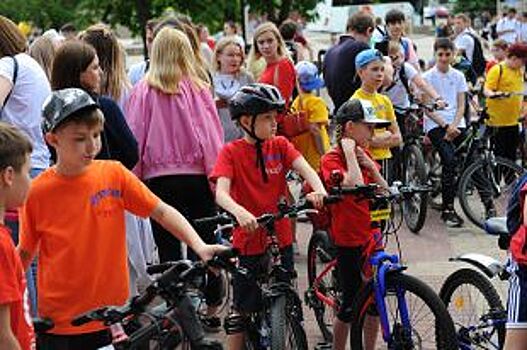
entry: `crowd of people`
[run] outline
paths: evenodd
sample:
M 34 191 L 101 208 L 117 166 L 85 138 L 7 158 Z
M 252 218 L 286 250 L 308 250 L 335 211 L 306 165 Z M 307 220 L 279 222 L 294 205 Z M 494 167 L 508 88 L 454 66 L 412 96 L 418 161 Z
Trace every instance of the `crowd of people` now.
M 232 245 L 240 251 L 240 265 L 257 272 L 266 246 L 265 233 L 255 220 L 258 215 L 274 211 L 281 197 L 291 197 L 285 176 L 290 169 L 299 173 L 313 189 L 305 197 L 319 209 L 338 171 L 345 186 L 375 183 L 385 189 L 398 176 L 393 165 L 401 161 L 405 112 L 414 99 L 433 102 L 439 110 L 427 113 L 423 131 L 440 155 L 442 166 L 442 220 L 451 228 L 464 225 L 454 208 L 455 145 L 461 142 L 471 114 L 467 102 L 469 86 L 482 82 L 485 97 L 511 92 L 511 96 L 486 101 L 496 154 L 515 161 L 519 145 L 527 45 L 520 31 L 513 9 L 497 25 L 497 37 L 492 44 L 493 59 L 486 61 L 480 40 L 464 13 L 453 17 L 453 26 L 433 42 L 434 61 L 423 66 L 415 43 L 405 35 L 406 16 L 398 9 L 387 12 L 383 26 L 376 25 L 371 14 L 359 12 L 349 18 L 344 35 L 329 49 L 318 66 L 312 62 L 313 53 L 294 19 L 278 25 L 267 21 L 256 26 L 251 42 L 245 42 L 233 22 L 226 22 L 221 37 L 211 38 L 205 25 L 195 24 L 186 15 L 149 20 L 146 26 L 146 59 L 126 69 L 126 54 L 115 33 L 107 25 L 95 24 L 76 34 L 71 24 L 37 38 L 31 44 L 13 21 L 0 15 L 0 240 L 0 349 L 96 349 L 112 342 L 107 328 L 97 323 L 73 328 L 70 320 L 85 311 L 107 305 L 120 305 L 150 282 L 145 267 L 156 260 L 205 259 L 226 248 L 216 244 L 212 226 L 192 224 L 195 219 L 214 215 L 219 207 L 232 214 L 240 226 L 234 230 Z M 372 226 L 368 205 L 351 197 L 332 207 L 331 236 L 338 249 L 339 278 L 346 302 L 341 305 L 334 327 L 333 349 L 344 349 L 347 342 L 351 302 L 361 286 L 360 261 L 364 249 L 378 232 Z M 224 321 L 228 349 L 243 349 L 244 315 L 258 307 L 256 282 L 233 279 L 233 307 Z M 224 297 L 222 276 L 210 270 L 204 292 L 207 308 L 201 322 L 211 330 L 222 326 L 216 312 Z M 293 271 L 295 224 L 283 219 L 276 225 L 284 266 Z M 506 349 L 519 349 L 527 342 L 526 311 L 508 319 Z M 307 127 L 298 134 L 276 136 L 291 113 L 302 115 Z M 34 338 L 30 316 L 51 317 L 55 328 Z M 326 87 L 334 108 L 330 111 L 319 90 Z M 512 274 L 525 281 L 521 263 Z M 488 217 L 495 215 L 491 202 L 485 205 Z M 374 345 L 377 331 L 365 337 Z M 330 119 L 335 128 L 331 145 Z

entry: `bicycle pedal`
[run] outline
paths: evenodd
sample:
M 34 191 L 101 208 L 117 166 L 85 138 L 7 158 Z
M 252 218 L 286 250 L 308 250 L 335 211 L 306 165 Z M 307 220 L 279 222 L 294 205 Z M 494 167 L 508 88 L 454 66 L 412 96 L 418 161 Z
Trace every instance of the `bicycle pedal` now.
M 315 346 L 314 350 L 332 350 L 332 344 L 330 343 L 324 342 L 320 342 Z

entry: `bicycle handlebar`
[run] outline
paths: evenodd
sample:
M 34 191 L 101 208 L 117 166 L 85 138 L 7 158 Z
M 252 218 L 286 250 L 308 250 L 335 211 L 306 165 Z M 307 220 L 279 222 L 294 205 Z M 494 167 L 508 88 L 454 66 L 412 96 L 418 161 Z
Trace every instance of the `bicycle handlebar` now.
M 89 311 L 74 318 L 71 323 L 74 326 L 80 326 L 93 321 L 101 321 L 108 325 L 123 321 L 126 317 L 143 312 L 146 306 L 158 295 L 163 296 L 164 292 L 172 285 L 177 284 L 180 289 L 185 289 L 194 279 L 199 274 L 204 271 L 209 267 L 221 268 L 230 272 L 237 271 L 244 274 L 244 269 L 236 267 L 236 265 L 230 260 L 238 255 L 238 251 L 234 249 L 229 249 L 215 255 L 212 259 L 206 262 L 197 262 L 181 261 L 165 263 L 149 267 L 149 273 L 162 273 L 142 294 L 131 299 L 125 306 L 119 307 L 104 307 Z

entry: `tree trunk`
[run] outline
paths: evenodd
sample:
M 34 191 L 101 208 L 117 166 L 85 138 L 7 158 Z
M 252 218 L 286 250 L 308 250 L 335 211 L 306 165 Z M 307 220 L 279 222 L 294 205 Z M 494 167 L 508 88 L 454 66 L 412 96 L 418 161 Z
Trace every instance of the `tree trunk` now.
M 151 15 L 150 6 L 150 0 L 136 0 L 136 7 L 139 25 L 140 25 L 143 44 L 144 50 L 144 55 L 145 59 L 148 59 L 148 52 L 146 42 L 146 22 L 150 19 Z

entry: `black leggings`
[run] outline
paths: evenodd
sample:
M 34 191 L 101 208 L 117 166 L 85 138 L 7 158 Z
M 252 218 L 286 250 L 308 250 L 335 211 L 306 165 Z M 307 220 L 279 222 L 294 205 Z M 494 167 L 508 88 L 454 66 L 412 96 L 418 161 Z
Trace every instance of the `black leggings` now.
M 82 334 L 70 335 L 40 334 L 37 337 L 37 350 L 96 350 L 100 348 L 111 344 L 112 340 L 110 333 L 106 330 L 95 332 Z
M 354 300 L 357 296 L 363 283 L 362 280 L 361 273 L 362 265 L 365 259 L 362 259 L 363 251 L 363 246 L 357 247 L 337 247 L 337 263 L 339 282 L 342 292 L 342 303 L 338 312 L 337 317 L 340 321 L 348 323 L 351 321 L 352 306 Z
M 520 141 L 519 125 L 514 126 L 496 127 L 490 127 L 491 133 L 491 141 L 494 146 L 495 155 L 498 156 L 509 159 L 514 162 L 517 157 L 517 153 Z
M 150 190 L 166 203 L 175 208 L 188 220 L 202 239 L 207 243 L 211 244 L 215 243 L 214 230 L 214 225 L 209 224 L 196 226 L 193 222 L 194 219 L 216 215 L 216 207 L 213 194 L 210 188 L 206 175 L 173 175 L 148 179 L 146 183 Z M 152 226 L 154 238 L 157 246 L 161 262 L 182 260 L 181 242 L 169 232 L 156 222 L 152 220 Z M 216 305 L 220 304 L 224 294 L 221 273 L 217 278 L 213 273 L 209 273 L 207 281 L 208 285 L 204 292 L 206 301 L 208 305 Z M 188 258 L 192 260 L 198 259 L 196 255 L 189 247 L 188 252 Z

